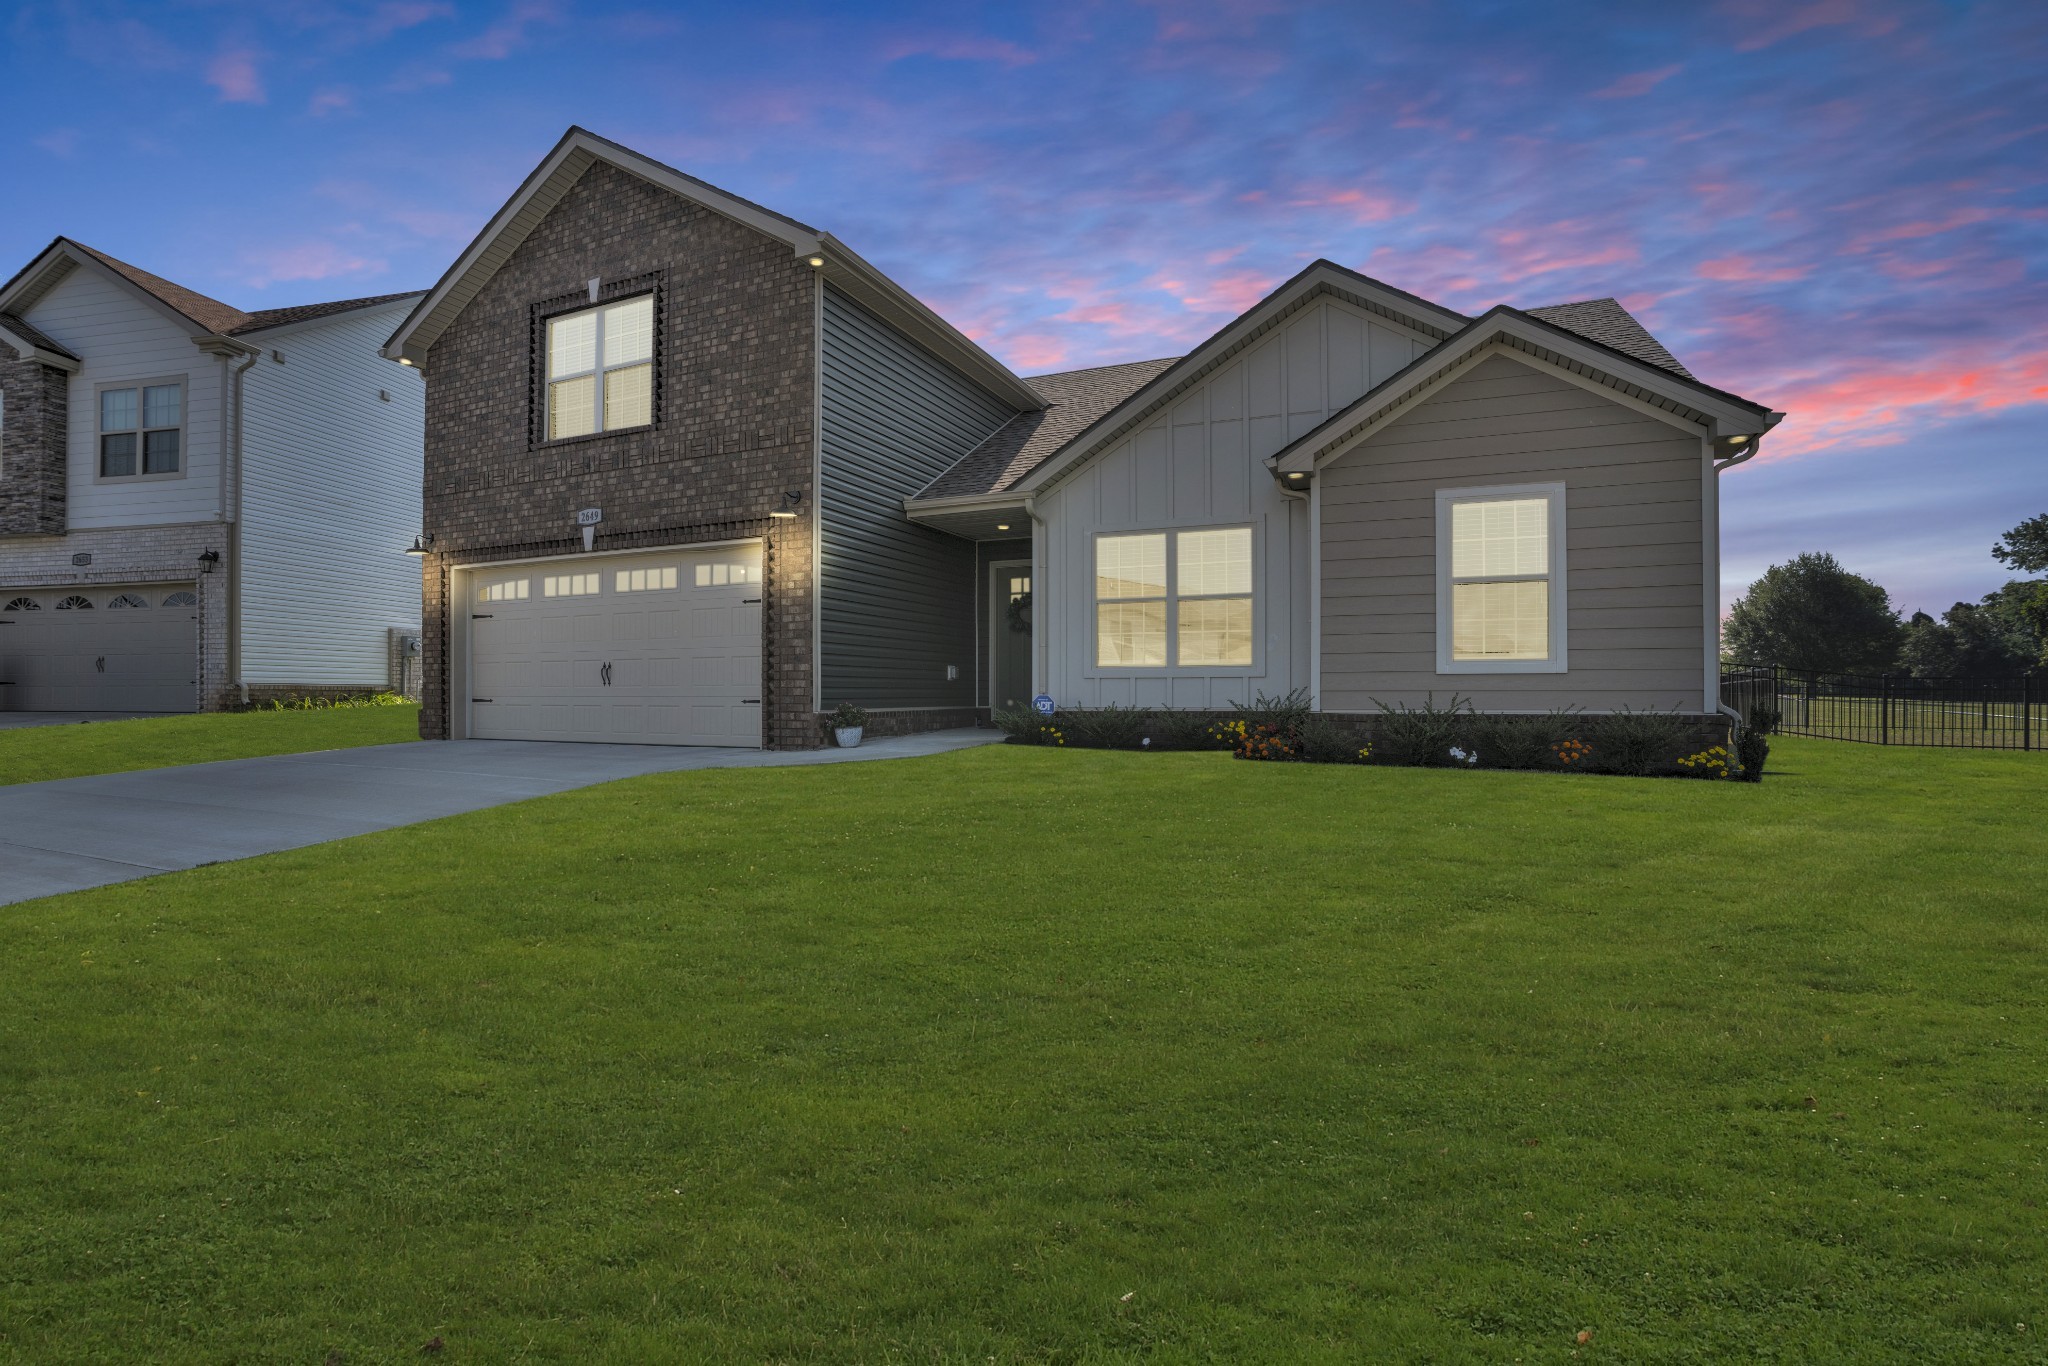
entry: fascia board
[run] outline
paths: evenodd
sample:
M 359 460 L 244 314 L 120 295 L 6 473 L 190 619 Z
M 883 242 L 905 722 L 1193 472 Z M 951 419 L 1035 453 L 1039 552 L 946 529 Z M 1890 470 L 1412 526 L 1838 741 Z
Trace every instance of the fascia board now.
M 958 495 L 936 498 L 905 497 L 902 501 L 905 512 L 928 513 L 944 513 L 981 510 L 1022 509 L 1026 498 L 1020 491 L 989 494 Z
M 60 259 L 72 269 L 84 268 L 95 272 L 103 279 L 113 283 L 156 313 L 197 337 L 213 336 L 210 329 L 63 238 L 59 238 L 34 261 L 14 278 L 0 295 L 0 312 L 17 312 L 25 315 L 46 291 L 31 289 Z M 22 295 L 31 293 L 35 296 L 28 304 L 17 306 L 16 302 Z
M 0 341 L 13 349 L 21 360 L 35 362 L 71 373 L 78 373 L 83 366 L 80 360 L 51 351 L 27 340 L 4 326 L 0 324 Z
M 829 232 L 823 232 L 815 248 L 822 256 L 827 281 L 954 369 L 963 372 L 1020 410 L 1033 411 L 1045 408 L 1048 403 L 1035 389 L 917 298 Z
M 499 264 L 526 237 L 523 230 L 510 242 L 503 241 L 522 215 L 539 203 L 543 215 L 595 161 L 605 161 L 790 246 L 794 254 L 807 255 L 819 249 L 820 237 L 816 231 L 692 178 L 623 146 L 579 128 L 572 128 L 526 179 L 395 332 L 382 350 L 388 358 L 422 361 L 441 329 L 482 287 Z

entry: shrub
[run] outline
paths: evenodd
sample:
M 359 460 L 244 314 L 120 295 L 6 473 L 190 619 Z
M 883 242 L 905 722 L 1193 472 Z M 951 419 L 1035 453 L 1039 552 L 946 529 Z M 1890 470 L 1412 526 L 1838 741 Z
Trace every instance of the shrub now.
M 250 709 L 261 711 L 284 711 L 348 709 L 412 705 L 411 700 L 399 694 L 387 691 L 339 696 L 298 695 L 273 699 L 255 705 Z
M 1067 744 L 1077 747 L 1116 749 L 1138 748 L 1152 718 L 1152 713 L 1146 709 L 1112 704 L 1107 707 L 1062 713 L 1058 719 Z
M 1269 697 L 1261 691 L 1251 703 L 1231 702 L 1236 718 L 1250 728 L 1269 727 L 1292 740 L 1306 719 L 1314 715 L 1308 689 L 1303 686 L 1278 697 Z
M 1593 718 L 1588 727 L 1600 767 L 1609 771 L 1630 776 L 1648 776 L 1670 767 L 1679 754 L 1687 724 L 1676 712 L 1638 711 L 1625 707 L 1619 711 Z
M 1217 749 L 1221 745 L 1212 732 L 1214 720 L 1208 713 L 1170 709 L 1153 712 L 1149 729 L 1154 748 L 1178 750 Z
M 1679 758 L 1675 761 L 1677 766 L 1686 776 L 1705 779 L 1722 779 L 1728 777 L 1730 756 L 1728 750 L 1721 746 L 1714 746 L 1705 750 Z
M 1782 711 L 1767 703 L 1756 703 L 1751 709 L 1736 738 L 1736 758 L 1739 765 L 1738 779 L 1749 782 L 1761 782 L 1769 752 L 1768 737 L 1782 721 Z
M 1383 762 L 1416 766 L 1439 766 L 1453 763 L 1449 751 L 1457 743 L 1466 718 L 1471 712 L 1470 702 L 1454 693 L 1446 706 L 1438 707 L 1431 692 L 1421 707 L 1412 709 L 1403 703 L 1392 706 L 1373 699 L 1381 714 L 1377 728 L 1378 743 L 1373 749 Z
M 835 728 L 864 728 L 869 720 L 869 713 L 864 709 L 850 702 L 841 702 L 830 715 L 829 724 Z
M 1235 757 L 1251 760 L 1285 760 L 1299 757 L 1297 749 L 1290 736 L 1275 724 L 1248 725 L 1243 738 L 1233 751 Z
M 1550 767 L 1556 760 L 1554 745 L 1568 737 L 1579 724 L 1574 709 L 1567 708 L 1542 715 L 1476 715 L 1467 723 L 1466 732 L 1483 765 L 1487 767 L 1520 770 Z
M 1042 724 L 1042 720 L 1033 709 L 1027 706 L 994 708 L 991 713 L 992 723 L 1013 741 L 1021 741 Z
M 1300 759 L 1318 763 L 1353 763 L 1363 761 L 1362 749 L 1370 750 L 1351 729 L 1319 712 L 1311 712 L 1297 725 L 1294 735 L 1294 747 Z

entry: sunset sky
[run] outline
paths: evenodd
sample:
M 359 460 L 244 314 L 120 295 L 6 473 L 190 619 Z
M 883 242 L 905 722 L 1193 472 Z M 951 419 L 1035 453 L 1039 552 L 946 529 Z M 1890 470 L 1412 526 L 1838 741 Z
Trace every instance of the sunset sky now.
M 0 34 L 10 117 L 0 139 L 0 278 L 61 232 L 247 309 L 428 286 L 572 122 L 837 234 L 1023 374 L 1181 353 L 1321 255 L 1466 312 L 1615 294 L 1703 379 L 1791 413 L 1756 462 L 1723 476 L 1725 595 L 1789 554 L 1825 549 L 1888 586 L 1901 608 L 1938 610 L 2006 578 L 1987 550 L 1998 533 L 2048 504 L 2048 3 L 1770 0 L 1690 4 L 1300 4 L 1205 0 L 1185 4 L 636 6 L 585 0 L 185 0 L 18 4 Z

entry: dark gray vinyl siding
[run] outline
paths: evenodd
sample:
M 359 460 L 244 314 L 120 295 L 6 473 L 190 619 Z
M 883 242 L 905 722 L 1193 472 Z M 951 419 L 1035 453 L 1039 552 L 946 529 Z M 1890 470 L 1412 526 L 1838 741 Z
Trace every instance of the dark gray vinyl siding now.
M 824 706 L 850 701 L 872 708 L 971 707 L 975 698 L 975 551 L 972 543 L 917 525 L 905 518 L 901 504 L 1013 415 L 1013 410 L 952 371 L 828 286 L 824 297 L 821 484 L 820 673 Z M 947 665 L 958 666 L 958 680 L 946 681 Z

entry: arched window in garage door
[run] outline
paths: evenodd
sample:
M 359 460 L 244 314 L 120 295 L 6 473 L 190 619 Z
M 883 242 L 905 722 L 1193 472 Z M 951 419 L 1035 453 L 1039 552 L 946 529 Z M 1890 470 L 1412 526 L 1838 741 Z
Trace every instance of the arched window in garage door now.
M 110 609 L 128 609 L 132 608 L 147 609 L 150 605 L 146 598 L 132 593 L 122 593 L 111 599 L 106 606 Z
M 41 610 L 41 604 L 34 599 L 26 596 L 17 596 L 6 603 L 0 610 L 8 613 Z
M 181 590 L 169 594 L 163 599 L 162 607 L 189 607 L 197 605 L 197 597 L 193 591 Z
M 90 610 L 94 608 L 94 604 L 90 599 L 80 595 L 70 595 L 60 600 L 56 605 L 56 610 Z

